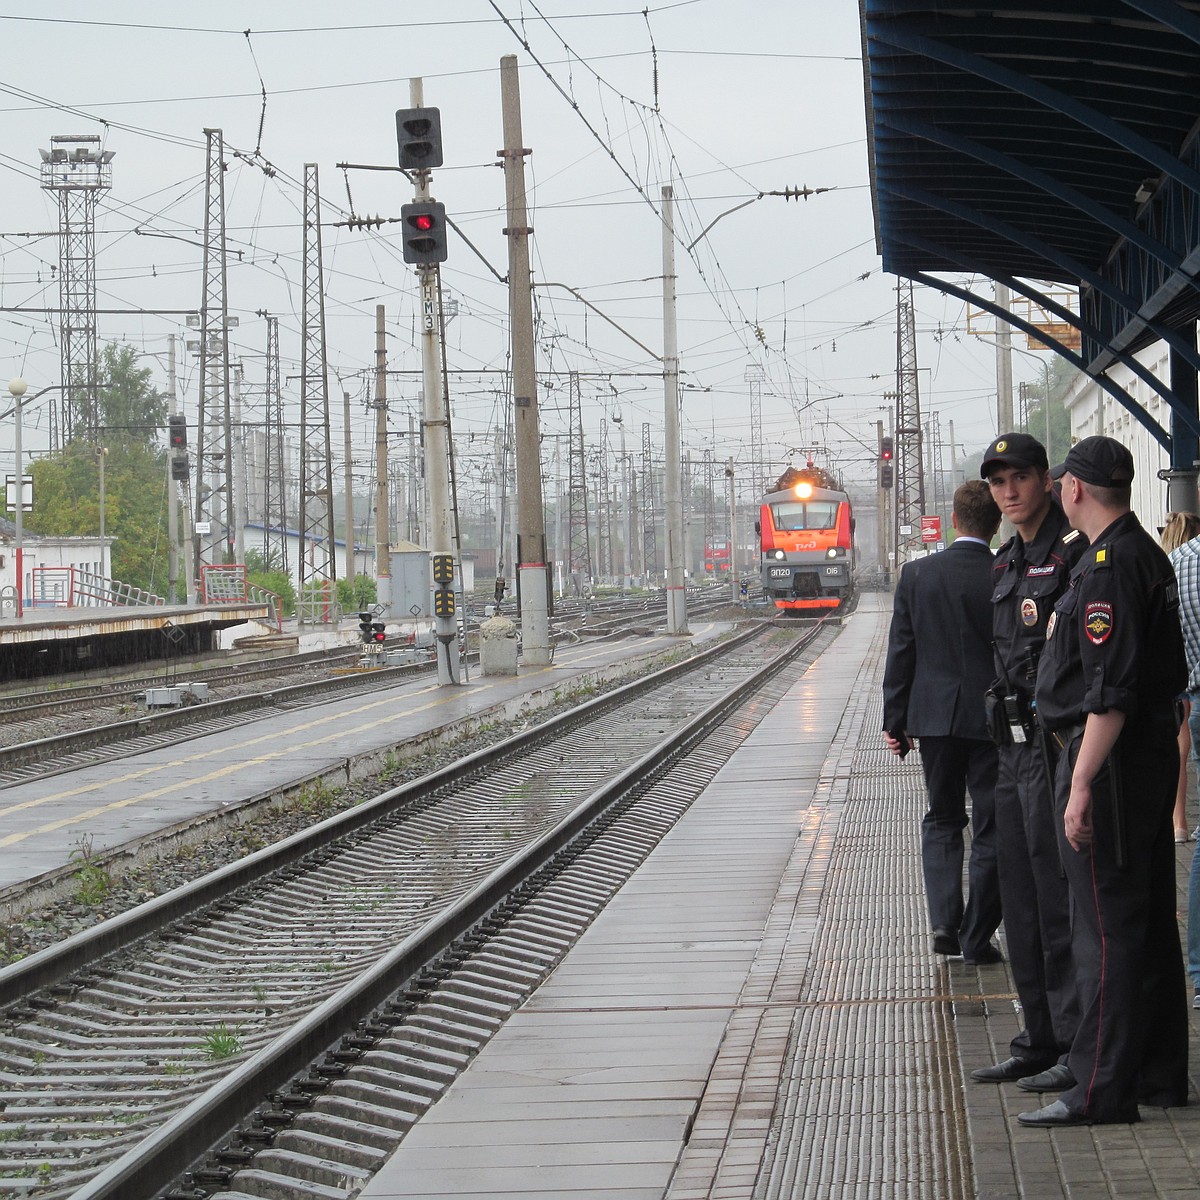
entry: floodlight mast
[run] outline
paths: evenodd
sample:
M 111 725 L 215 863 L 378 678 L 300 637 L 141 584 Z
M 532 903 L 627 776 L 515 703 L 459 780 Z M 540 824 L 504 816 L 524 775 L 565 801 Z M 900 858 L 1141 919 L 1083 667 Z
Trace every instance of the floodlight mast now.
M 50 445 L 54 452 L 76 437 L 94 439 L 98 422 L 96 403 L 98 369 L 95 268 L 95 212 L 99 193 L 111 187 L 113 150 L 102 150 L 99 135 L 53 135 L 50 150 L 39 149 L 41 187 L 57 196 L 59 215 L 60 362 L 62 400 L 51 406 Z

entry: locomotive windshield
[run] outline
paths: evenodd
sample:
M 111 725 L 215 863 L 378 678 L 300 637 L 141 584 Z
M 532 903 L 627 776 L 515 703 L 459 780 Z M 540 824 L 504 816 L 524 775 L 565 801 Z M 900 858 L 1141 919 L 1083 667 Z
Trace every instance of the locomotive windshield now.
M 777 531 L 829 530 L 835 528 L 838 505 L 836 501 L 813 501 L 804 502 L 784 502 L 771 505 L 772 518 Z

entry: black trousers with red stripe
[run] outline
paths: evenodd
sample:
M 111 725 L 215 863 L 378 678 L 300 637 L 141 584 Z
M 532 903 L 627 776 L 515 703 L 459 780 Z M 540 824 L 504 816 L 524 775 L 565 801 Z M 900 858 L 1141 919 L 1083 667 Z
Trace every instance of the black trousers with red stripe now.
M 1000 890 L 1010 968 L 1021 1004 L 1024 1028 L 1009 1044 L 1012 1057 L 1043 1061 L 1063 1058 L 1070 1047 L 1078 1024 L 1077 976 L 1073 962 L 1069 888 L 1061 863 L 1057 837 L 1053 788 L 1039 744 L 1028 742 L 999 747 L 1000 766 L 995 795 Z
M 1188 1009 L 1185 980 L 1176 915 L 1175 864 L 1172 813 L 1178 776 L 1178 748 L 1171 728 L 1127 729 L 1118 741 L 1117 760 L 1123 796 L 1124 866 L 1116 865 L 1111 759 L 1093 782 L 1093 843 L 1077 852 L 1066 841 L 1062 825 L 1079 738 L 1059 758 L 1055 792 L 1056 825 L 1072 899 L 1072 947 L 1078 978 L 1081 1009 L 1079 1025 L 1067 1060 L 1077 1084 L 1059 1097 L 1070 1109 L 1099 1123 L 1138 1121 L 1138 1105 L 1169 1106 L 1187 1104 Z

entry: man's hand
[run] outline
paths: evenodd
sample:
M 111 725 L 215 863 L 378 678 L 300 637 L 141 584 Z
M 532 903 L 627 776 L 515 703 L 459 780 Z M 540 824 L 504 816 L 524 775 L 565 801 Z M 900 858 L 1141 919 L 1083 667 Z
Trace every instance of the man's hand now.
M 1067 840 L 1074 850 L 1078 852 L 1091 844 L 1093 839 L 1092 816 L 1092 792 L 1090 784 L 1073 779 L 1067 805 L 1064 814 L 1064 830 Z
M 906 733 L 900 731 L 899 737 L 895 736 L 890 732 L 884 731 L 883 736 L 886 747 L 897 757 L 903 759 L 913 747 L 913 743 Z

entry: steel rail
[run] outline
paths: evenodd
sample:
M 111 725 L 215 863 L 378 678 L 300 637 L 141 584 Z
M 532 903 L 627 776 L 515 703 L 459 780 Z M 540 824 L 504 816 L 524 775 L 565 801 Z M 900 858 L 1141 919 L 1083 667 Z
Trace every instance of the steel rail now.
M 747 696 L 801 653 L 819 633 L 820 626 L 775 657 L 593 793 L 557 825 L 487 877 L 442 914 L 405 939 L 398 947 L 158 1128 L 154 1133 L 73 1193 L 72 1200 L 152 1200 L 240 1122 L 271 1092 L 279 1089 L 389 999 L 415 975 L 486 918 L 514 891 L 550 865 L 587 827 L 704 736 Z M 715 652 L 708 651 L 687 661 L 692 667 Z M 656 674 L 658 681 L 679 669 L 675 667 Z M 627 698 L 638 686 L 632 684 L 621 690 Z M 588 711 L 609 696 L 581 707 Z M 761 633 L 754 629 L 737 643 Z M 510 746 L 526 736 L 501 744 Z
M 272 846 L 266 847 L 184 886 L 43 949 L 0 970 L 0 1012 L 27 995 L 60 982 L 104 957 L 201 909 L 340 838 L 390 816 L 440 788 L 456 783 L 514 753 L 528 748 L 609 709 L 673 676 L 684 674 L 762 634 L 766 627 L 756 627 L 578 706 L 567 713 L 472 754 L 448 767 L 380 794 L 368 802 L 331 817 Z

